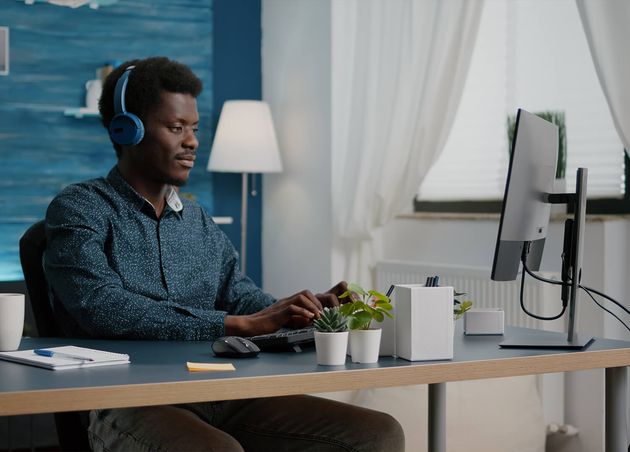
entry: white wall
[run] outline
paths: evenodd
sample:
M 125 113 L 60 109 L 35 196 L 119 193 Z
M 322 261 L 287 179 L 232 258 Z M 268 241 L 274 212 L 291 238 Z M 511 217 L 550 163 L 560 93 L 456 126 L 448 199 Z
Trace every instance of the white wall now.
M 329 0 L 264 0 L 262 4 L 262 28 L 263 98 L 269 102 L 274 119 L 284 166 L 284 173 L 264 176 L 262 257 L 263 261 L 263 288 L 277 296 L 285 296 L 305 288 L 322 292 L 330 287 L 332 235 L 331 212 L 331 63 L 330 56 L 331 28 Z

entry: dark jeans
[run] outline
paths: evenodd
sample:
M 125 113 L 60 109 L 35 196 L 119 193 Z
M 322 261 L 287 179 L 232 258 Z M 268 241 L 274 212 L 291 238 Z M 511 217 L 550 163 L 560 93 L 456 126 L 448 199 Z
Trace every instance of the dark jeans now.
M 404 436 L 401 426 L 394 418 L 387 414 L 322 398 L 309 396 L 286 396 L 281 397 L 137 408 L 96 410 L 91 412 L 89 432 L 91 446 L 94 451 L 307 451 L 375 451 L 391 452 L 404 451 Z

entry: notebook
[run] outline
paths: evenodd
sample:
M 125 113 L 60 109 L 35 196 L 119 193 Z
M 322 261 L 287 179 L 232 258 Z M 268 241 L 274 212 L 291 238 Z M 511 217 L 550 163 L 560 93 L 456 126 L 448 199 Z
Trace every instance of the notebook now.
M 10 352 L 0 352 L 0 359 L 44 368 L 52 370 L 58 370 L 95 367 L 130 363 L 130 359 L 128 355 L 74 346 L 49 347 L 43 350 L 52 352 L 53 356 L 43 356 L 36 354 L 34 350 L 25 350 Z M 82 361 L 72 358 L 63 356 L 63 354 L 83 358 L 89 358 L 94 361 Z

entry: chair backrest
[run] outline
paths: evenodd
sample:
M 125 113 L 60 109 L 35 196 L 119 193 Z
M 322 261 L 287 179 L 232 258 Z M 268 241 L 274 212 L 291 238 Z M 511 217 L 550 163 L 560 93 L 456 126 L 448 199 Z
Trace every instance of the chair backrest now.
M 19 242 L 20 259 L 26 286 L 39 337 L 64 337 L 63 331 L 58 324 L 50 302 L 47 283 L 43 266 L 43 255 L 46 248 L 46 241 L 44 221 L 42 220 L 34 224 L 24 233 Z M 66 412 L 62 413 L 55 413 L 55 421 L 59 443 L 62 451 L 80 451 L 89 450 L 89 443 L 87 433 L 88 416 L 86 412 Z
M 51 305 L 48 292 L 48 288 L 43 267 L 43 256 L 46 246 L 46 239 L 43 219 L 31 226 L 23 235 L 20 240 L 19 245 L 20 259 L 28 294 L 33 312 L 37 330 L 40 337 L 63 337 L 63 333 L 57 324 Z

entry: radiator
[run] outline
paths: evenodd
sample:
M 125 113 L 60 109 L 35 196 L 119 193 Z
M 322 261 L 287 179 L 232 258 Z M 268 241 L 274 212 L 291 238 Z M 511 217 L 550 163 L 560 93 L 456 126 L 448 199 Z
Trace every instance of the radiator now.
M 471 300 L 474 307 L 481 308 L 496 307 L 504 310 L 506 325 L 542 329 L 552 331 L 565 331 L 564 319 L 553 321 L 541 321 L 528 316 L 522 310 L 520 304 L 520 290 L 521 280 L 520 273 L 516 281 L 497 282 L 490 280 L 490 269 L 464 266 L 388 260 L 376 263 L 376 278 L 377 290 L 385 292 L 391 284 L 423 284 L 428 276 L 440 275 L 440 286 L 453 286 L 456 292 L 466 292 L 460 299 Z M 560 286 L 539 282 L 530 277 L 525 277 L 524 304 L 529 311 L 542 316 L 552 316 L 558 314 L 561 309 Z M 545 420 L 548 425 L 564 424 L 564 374 L 546 374 L 537 377 L 537 382 L 540 393 Z M 540 272 L 539 275 L 548 279 L 560 280 L 559 274 Z
M 440 275 L 440 286 L 453 286 L 456 292 L 466 292 L 460 299 L 471 300 L 474 308 L 483 308 L 496 307 L 504 310 L 506 325 L 542 329 L 552 331 L 563 331 L 563 320 L 551 322 L 538 320 L 528 316 L 520 308 L 520 274 L 516 281 L 504 282 L 495 282 L 490 279 L 490 269 L 475 267 L 400 261 L 380 261 L 376 267 L 376 286 L 383 292 L 392 284 L 417 284 L 424 283 L 427 276 Z M 560 290 L 559 286 L 539 282 L 530 277 L 526 277 L 524 293 L 524 304 L 529 311 L 542 316 L 551 316 L 560 312 L 561 308 Z M 559 280 L 559 273 L 537 273 L 546 278 Z

